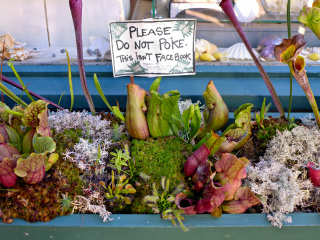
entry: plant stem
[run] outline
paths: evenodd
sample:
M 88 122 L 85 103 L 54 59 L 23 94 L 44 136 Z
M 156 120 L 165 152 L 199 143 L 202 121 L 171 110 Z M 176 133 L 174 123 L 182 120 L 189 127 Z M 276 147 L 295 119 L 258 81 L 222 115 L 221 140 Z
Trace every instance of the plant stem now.
M 292 38 L 291 37 L 291 20 L 290 16 L 291 8 L 291 0 L 288 0 L 287 5 L 287 23 L 288 39 Z M 287 117 L 289 121 L 290 117 L 290 115 L 292 103 L 292 90 L 293 80 L 293 76 L 290 70 L 290 93 L 289 102 L 288 113 Z
M 2 76 L 2 71 L 4 56 L 5 42 L 5 40 L 4 38 L 3 45 L 3 53 L 1 59 L 1 71 L 0 69 L 1 82 L 2 84 L 2 79 L 3 81 Z M 1 97 L 3 104 L 4 102 L 4 96 L 2 90 L 1 92 Z
M 291 72 L 290 73 L 290 93 L 289 100 L 288 113 L 287 117 L 288 121 L 290 119 L 290 115 L 292 103 L 292 92 L 293 80 L 293 76 Z
M 35 93 L 31 91 L 28 92 L 35 97 L 45 101 L 49 103 L 51 105 L 62 110 L 63 110 L 65 109 L 52 102 Z M 1 76 L 3 79 L 3 81 L 21 90 L 23 90 L 23 88 L 18 84 L 6 77 L 2 75 Z
M 81 26 L 82 22 L 82 0 L 69 0 L 69 4 L 71 12 L 74 25 L 75 33 L 77 48 L 77 55 L 81 84 L 84 94 L 86 98 L 91 112 L 94 117 L 96 114 L 94 104 L 88 89 L 87 84 L 84 67 L 83 56 L 82 32 Z
M 278 111 L 281 115 L 285 117 L 285 114 L 279 98 L 273 86 L 271 81 L 268 76 L 260 62 L 254 53 L 253 54 L 252 48 L 245 35 L 244 34 L 242 29 L 235 15 L 232 4 L 231 4 L 230 0 L 222 0 L 220 4 L 219 5 L 227 16 L 239 35 L 246 47 L 257 67 L 264 81 L 276 106 Z
M 19 112 L 8 109 L 5 109 L 1 108 L 2 111 L 3 109 L 3 111 L 8 113 L 11 114 L 12 114 L 23 117 L 24 115 L 24 114 Z

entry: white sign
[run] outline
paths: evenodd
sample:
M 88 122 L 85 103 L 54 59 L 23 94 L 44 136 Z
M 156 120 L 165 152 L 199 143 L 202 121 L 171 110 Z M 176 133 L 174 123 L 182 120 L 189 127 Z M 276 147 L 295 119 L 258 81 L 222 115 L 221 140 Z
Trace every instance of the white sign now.
M 195 74 L 195 61 L 194 52 L 195 32 L 196 20 L 192 19 L 164 19 L 160 20 L 136 21 L 109 22 L 111 48 L 113 71 L 114 77 L 129 76 L 139 76 L 156 77 L 170 75 L 191 75 Z

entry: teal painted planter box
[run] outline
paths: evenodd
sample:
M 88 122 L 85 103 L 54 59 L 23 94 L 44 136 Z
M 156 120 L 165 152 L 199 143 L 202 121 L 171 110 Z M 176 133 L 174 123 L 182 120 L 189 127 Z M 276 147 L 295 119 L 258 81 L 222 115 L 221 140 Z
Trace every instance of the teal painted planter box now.
M 204 104 L 204 100 L 202 95 L 209 81 L 213 80 L 215 85 L 231 112 L 238 108 L 241 104 L 251 102 L 254 106 L 253 111 L 258 110 L 261 106 L 264 96 L 267 103 L 272 102 L 269 92 L 260 74 L 255 66 L 229 66 L 197 65 L 196 71 L 196 75 L 186 76 L 164 77 L 161 83 L 160 92 L 162 94 L 170 90 L 179 90 L 181 94 L 181 99 L 191 99 L 194 101 L 200 100 Z M 45 65 L 41 66 L 33 65 L 17 65 L 16 68 L 26 85 L 30 83 L 27 88 L 56 103 L 58 103 L 60 97 L 63 92 L 66 92 L 62 98 L 61 106 L 65 108 L 70 108 L 70 97 L 68 79 L 67 66 L 63 65 Z M 107 99 L 112 106 L 116 104 L 117 99 L 121 108 L 125 108 L 126 102 L 126 84 L 130 83 L 129 77 L 113 78 L 111 65 L 103 65 L 95 66 L 91 65 L 85 67 L 89 91 L 92 96 L 97 111 L 106 110 L 106 106 L 100 97 L 93 83 L 93 74 L 97 73 L 102 88 L 105 94 Z M 289 69 L 284 66 L 266 66 L 265 68 L 277 92 L 284 109 L 288 109 L 289 103 Z M 89 109 L 81 87 L 77 66 L 72 66 L 74 95 L 75 97 L 74 110 Z M 296 81 L 294 79 L 293 84 L 293 112 L 311 112 L 310 106 L 304 93 Z M 312 66 L 306 66 L 308 78 L 317 102 L 320 103 L 320 72 L 318 67 Z M 135 77 L 135 82 L 147 91 L 155 78 L 147 78 Z M 11 70 L 8 66 L 3 66 L 3 75 L 18 82 Z M 21 90 L 8 86 L 13 92 L 20 96 Z M 273 103 L 269 112 L 276 112 L 276 108 Z M 10 99 L 5 98 L 6 103 L 14 104 Z M 29 102 L 29 100 L 24 93 L 22 99 Z
M 271 226 L 265 214 L 241 214 L 237 215 L 225 214 L 219 219 L 215 218 L 208 214 L 202 215 L 186 216 L 185 225 L 191 230 L 187 233 L 183 232 L 179 226 L 173 226 L 170 221 L 161 219 L 159 215 L 112 215 L 113 221 L 104 224 L 98 215 L 82 214 L 59 217 L 47 223 L 29 223 L 23 220 L 15 219 L 12 224 L 0 224 L 0 240 L 27 239 L 37 240 L 50 239 L 68 240 L 97 239 L 115 239 L 119 240 L 126 239 L 140 240 L 181 239 L 185 240 L 208 239 L 251 239 L 255 240 L 266 239 L 309 239 L 320 239 L 320 217 L 318 213 L 291 213 L 293 223 L 285 224 L 281 229 Z M 210 80 L 213 81 L 231 112 L 238 108 L 242 103 L 252 102 L 255 106 L 252 111 L 258 110 L 262 104 L 263 98 L 267 97 L 267 103 L 272 101 L 266 86 L 255 66 L 210 66 L 202 65 L 197 67 L 197 72 L 196 76 L 170 77 L 164 77 L 161 86 L 161 94 L 173 89 L 178 89 L 181 93 L 181 98 L 186 99 L 191 98 L 194 102 L 198 100 L 204 102 L 202 94 Z M 60 105 L 67 109 L 70 105 L 70 99 L 67 70 L 67 66 L 63 65 L 51 66 L 35 66 L 17 65 L 16 68 L 25 84 L 31 83 L 27 88 L 57 103 L 62 93 L 66 91 Z M 97 111 L 106 110 L 106 107 L 95 89 L 92 77 L 93 73 L 97 73 L 100 83 L 108 101 L 112 106 L 116 104 L 115 98 L 119 101 L 120 108 L 125 108 L 126 100 L 126 85 L 131 80 L 127 77 L 113 79 L 111 65 L 101 66 L 86 66 L 86 72 L 89 90 L 92 96 Z M 287 67 L 273 66 L 265 66 L 285 110 L 289 107 L 289 75 Z M 303 92 L 294 80 L 293 85 L 293 103 L 292 116 L 301 117 L 310 112 L 311 108 Z M 77 65 L 72 67 L 75 99 L 74 110 L 88 109 L 86 101 L 81 88 Z M 320 73 L 318 67 L 307 66 L 307 70 L 310 84 L 313 90 L 317 102 L 320 103 Z M 135 77 L 135 82 L 145 89 L 149 89 L 153 79 Z M 4 66 L 3 75 L 17 81 L 9 68 Z M 15 94 L 20 95 L 21 91 L 7 85 Z M 272 104 L 270 111 L 276 115 L 276 107 Z M 5 102 L 12 106 L 13 102 L 6 97 Z M 29 101 L 24 94 L 23 100 Z
M 281 229 L 271 226 L 265 214 L 239 214 L 237 215 L 225 214 L 219 219 L 215 218 L 208 214 L 200 215 L 186 216 L 185 225 L 189 228 L 189 232 L 183 232 L 179 226 L 173 226 L 170 221 L 161 219 L 159 215 L 122 215 L 118 214 L 112 215 L 113 221 L 103 223 L 101 218 L 97 215 L 83 214 L 76 214 L 69 216 L 58 217 L 50 222 L 44 223 L 29 223 L 25 221 L 16 219 L 12 224 L 0 224 L 0 232 L 1 240 L 19 240 L 23 239 L 42 240 L 48 239 L 69 240 L 87 240 L 110 239 L 125 240 L 129 239 L 136 240 L 154 240 L 173 239 L 194 240 L 213 239 L 218 240 L 222 239 L 235 240 L 281 240 L 288 239 L 292 240 L 301 239 L 315 240 L 319 239 L 320 227 L 320 217 L 318 213 L 291 213 L 293 223 L 283 225 Z

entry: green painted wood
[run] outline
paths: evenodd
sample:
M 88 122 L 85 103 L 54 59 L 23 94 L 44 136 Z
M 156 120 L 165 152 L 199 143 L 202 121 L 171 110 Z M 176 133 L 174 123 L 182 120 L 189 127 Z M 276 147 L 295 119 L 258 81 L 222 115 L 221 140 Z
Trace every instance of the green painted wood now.
M 281 229 L 271 226 L 265 214 L 239 214 L 237 215 L 225 214 L 220 218 L 215 218 L 208 214 L 186 216 L 185 224 L 190 230 L 186 233 L 181 230 L 179 226 L 173 226 L 170 221 L 161 219 L 159 215 L 122 215 L 118 214 L 112 215 L 113 221 L 105 223 L 96 215 L 83 214 L 85 215 L 76 214 L 71 216 L 59 217 L 47 223 L 28 223 L 25 221 L 17 219 L 11 224 L 0 224 L 0 232 L 1 240 L 27 239 L 38 240 L 48 239 L 71 240 L 97 239 L 140 240 L 151 240 L 173 239 L 194 240 L 213 239 L 217 240 L 222 239 L 229 239 L 262 240 L 266 239 L 281 240 L 309 239 L 308 240 L 319 239 L 320 225 L 320 217 L 318 213 L 292 213 L 292 223 L 286 223 Z
M 252 66 L 227 66 L 197 65 L 197 74 L 193 76 L 164 77 L 161 86 L 160 92 L 163 93 L 173 89 L 178 89 L 181 93 L 181 98 L 186 99 L 190 98 L 194 101 L 200 100 L 204 102 L 202 94 L 205 89 L 208 82 L 212 79 L 231 112 L 236 109 L 242 104 L 252 102 L 255 106 L 253 110 L 258 110 L 262 103 L 264 97 L 266 97 L 268 102 L 272 102 L 270 95 L 256 67 Z M 57 103 L 62 93 L 66 91 L 61 102 L 61 106 L 68 108 L 70 105 L 70 99 L 67 72 L 67 66 L 63 65 L 25 66 L 27 65 L 17 65 L 16 68 L 26 84 L 30 83 L 27 88 L 35 92 L 52 101 Z M 97 73 L 100 82 L 103 90 L 107 98 L 111 105 L 115 105 L 117 98 L 121 108 L 125 108 L 126 102 L 126 84 L 130 82 L 129 77 L 113 78 L 111 65 L 90 66 L 86 66 L 86 72 L 89 91 L 92 96 L 97 111 L 106 110 L 106 107 L 95 88 L 93 81 L 93 74 Z M 289 76 L 287 67 L 283 66 L 265 66 L 266 70 L 269 74 L 285 110 L 289 107 Z M 310 112 L 310 106 L 303 92 L 295 80 L 293 83 L 293 100 L 294 112 Z M 88 107 L 80 85 L 80 80 L 77 71 L 77 66 L 72 66 L 73 74 L 73 80 L 75 99 L 74 110 L 81 110 Z M 309 75 L 309 81 L 314 93 L 317 102 L 320 103 L 320 72 L 318 67 L 308 66 L 307 71 Z M 135 82 L 145 89 L 148 90 L 154 78 L 146 78 L 136 77 Z M 17 81 L 8 66 L 4 66 L 3 74 Z M 14 93 L 20 95 L 21 91 L 11 87 Z M 269 112 L 277 112 L 274 103 Z M 28 101 L 27 97 L 24 95 L 23 100 Z M 13 104 L 10 100 L 6 99 L 9 104 Z

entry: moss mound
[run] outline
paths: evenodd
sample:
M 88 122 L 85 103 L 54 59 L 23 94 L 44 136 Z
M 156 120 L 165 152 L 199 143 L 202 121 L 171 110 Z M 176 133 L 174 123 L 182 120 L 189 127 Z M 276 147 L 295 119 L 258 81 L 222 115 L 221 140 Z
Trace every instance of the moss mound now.
M 158 189 L 161 185 L 161 178 L 166 176 L 166 179 L 170 179 L 171 185 L 171 191 L 182 183 L 185 183 L 185 177 L 183 173 L 183 167 L 186 160 L 192 153 L 192 145 L 185 142 L 182 139 L 173 137 L 166 137 L 157 139 L 149 138 L 146 141 L 132 140 L 131 152 L 133 159 L 134 157 L 136 171 L 139 176 L 135 176 L 133 179 L 136 183 L 137 193 L 135 194 L 131 209 L 133 213 L 144 213 L 148 212 L 148 207 L 144 204 L 142 204 L 144 196 L 151 194 L 151 189 L 152 183 L 156 183 Z

